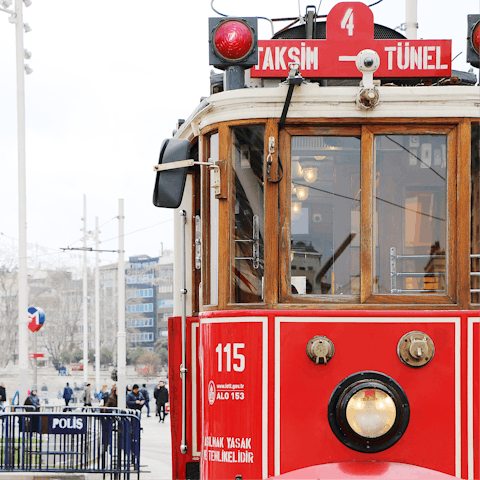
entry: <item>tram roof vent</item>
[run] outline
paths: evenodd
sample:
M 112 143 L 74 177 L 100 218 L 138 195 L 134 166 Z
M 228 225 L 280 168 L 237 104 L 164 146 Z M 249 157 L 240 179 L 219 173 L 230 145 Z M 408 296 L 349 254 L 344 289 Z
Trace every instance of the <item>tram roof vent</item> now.
M 274 35 L 273 39 L 307 39 L 306 30 L 306 24 L 300 25 L 281 31 Z M 377 24 L 374 24 L 374 39 L 406 39 L 406 37 L 397 31 L 385 26 Z M 326 39 L 326 21 L 316 22 L 316 26 L 314 30 L 316 39 Z

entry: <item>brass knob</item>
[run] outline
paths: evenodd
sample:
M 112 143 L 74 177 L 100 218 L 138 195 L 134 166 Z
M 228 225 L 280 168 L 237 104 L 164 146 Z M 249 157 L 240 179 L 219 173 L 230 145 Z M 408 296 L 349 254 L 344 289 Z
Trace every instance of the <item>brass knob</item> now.
M 417 331 L 413 331 L 404 335 L 400 340 L 397 347 L 397 354 L 402 363 L 414 368 L 423 367 L 431 361 L 434 355 L 435 351 L 433 342 L 429 336 L 422 332 Z
M 324 336 L 314 336 L 307 344 L 307 356 L 314 362 L 318 365 L 319 364 L 326 365 L 330 361 L 334 354 L 335 349 L 332 341 L 328 338 Z

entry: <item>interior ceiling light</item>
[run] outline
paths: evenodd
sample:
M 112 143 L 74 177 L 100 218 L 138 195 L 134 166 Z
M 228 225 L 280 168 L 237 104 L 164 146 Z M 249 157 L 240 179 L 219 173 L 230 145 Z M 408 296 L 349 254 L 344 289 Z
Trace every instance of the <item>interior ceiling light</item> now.
M 3 7 L 8 8 L 11 6 L 12 2 L 12 0 L 3 0 L 0 2 Z
M 313 183 L 316 181 L 317 177 L 317 167 L 309 167 L 307 168 L 303 168 L 303 172 L 304 178 L 307 183 Z
M 300 202 L 292 202 L 292 214 L 294 215 L 298 215 L 301 213 L 302 209 L 302 203 Z
M 26 59 L 30 59 L 32 56 L 31 52 L 29 52 L 26 48 L 24 51 L 24 58 Z
M 319 155 L 321 156 L 314 156 L 315 160 L 320 161 L 325 159 L 326 157 L 327 156 L 323 156 Z
M 308 197 L 309 192 L 309 188 L 306 186 L 296 186 L 295 192 L 298 199 L 298 200 L 303 201 L 307 199 Z
M 29 27 L 28 23 L 25 23 L 24 25 L 24 29 L 26 33 L 30 32 L 32 30 L 31 27 Z
M 24 3 L 26 7 L 28 7 L 32 5 L 32 1 L 30 0 L 24 0 Z
M 29 75 L 33 72 L 33 69 L 27 65 L 25 65 L 25 68 L 24 66 L 26 74 Z
M 335 389 L 330 399 L 328 407 L 328 419 L 333 432 L 338 439 L 348 447 L 354 450 L 366 453 L 376 453 L 384 450 L 392 446 L 402 437 L 409 423 L 410 409 L 408 400 L 405 393 L 399 384 L 390 377 L 380 372 L 366 371 L 353 374 L 343 380 Z

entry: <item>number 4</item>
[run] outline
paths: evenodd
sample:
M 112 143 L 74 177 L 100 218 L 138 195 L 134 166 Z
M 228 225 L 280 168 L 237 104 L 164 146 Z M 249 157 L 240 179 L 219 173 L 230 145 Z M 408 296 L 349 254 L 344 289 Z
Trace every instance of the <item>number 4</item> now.
M 353 12 L 353 8 L 348 8 L 341 22 L 341 27 L 342 29 L 346 29 L 348 30 L 348 34 L 349 36 L 353 36 L 354 23 L 353 24 L 354 19 Z

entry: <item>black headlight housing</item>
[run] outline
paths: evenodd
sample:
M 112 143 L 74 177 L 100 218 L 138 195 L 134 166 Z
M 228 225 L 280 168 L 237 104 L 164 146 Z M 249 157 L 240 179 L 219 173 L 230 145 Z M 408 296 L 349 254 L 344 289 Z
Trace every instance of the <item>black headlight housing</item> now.
M 400 440 L 408 425 L 410 414 L 410 407 L 406 394 L 399 384 L 392 378 L 382 373 L 373 371 L 363 371 L 351 375 L 340 382 L 331 395 L 328 406 L 328 418 L 331 429 L 337 438 L 345 445 L 354 450 L 365 453 L 376 453 L 388 449 Z M 362 394 L 362 392 L 372 393 L 377 392 L 389 400 L 395 407 L 395 419 L 385 432 L 377 436 L 360 435 L 349 422 L 347 418 L 347 408 L 350 401 L 357 394 Z M 368 423 L 368 418 L 364 416 Z

